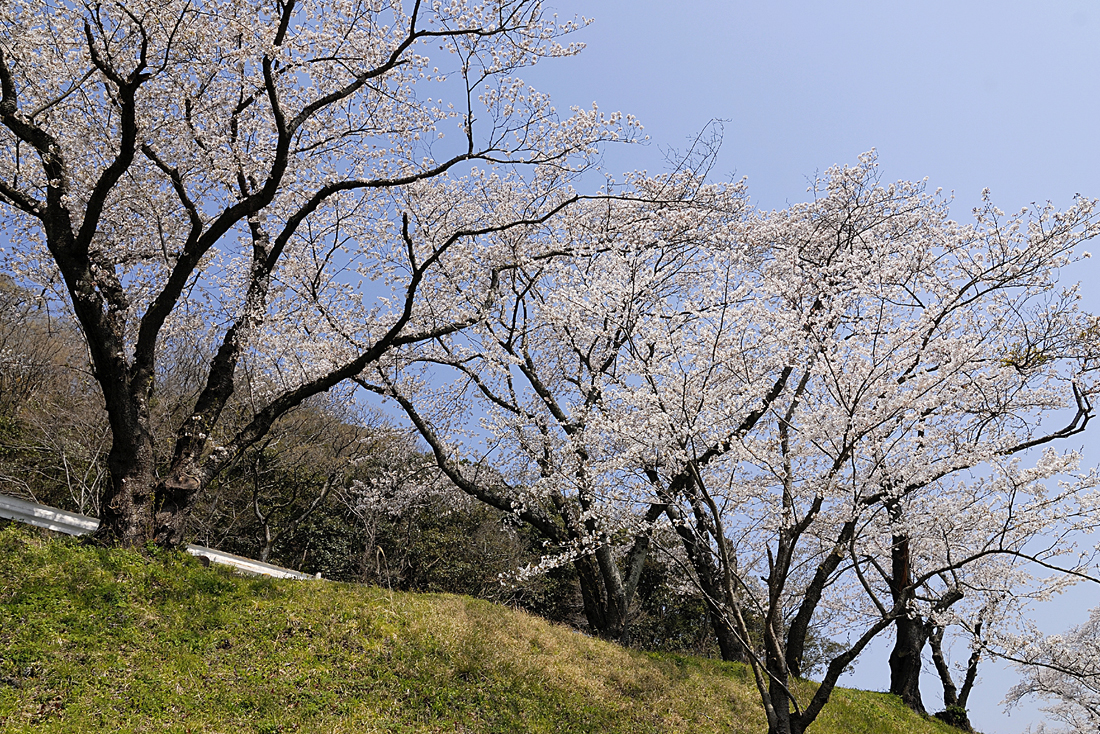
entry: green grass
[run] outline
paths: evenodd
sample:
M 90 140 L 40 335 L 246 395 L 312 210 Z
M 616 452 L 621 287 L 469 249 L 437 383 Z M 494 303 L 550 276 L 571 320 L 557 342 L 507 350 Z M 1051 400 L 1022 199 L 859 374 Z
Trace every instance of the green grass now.
M 0 530 L 0 731 L 9 732 L 390 732 L 607 732 L 760 732 L 766 729 L 754 688 L 744 666 L 682 656 L 638 653 L 592 639 L 525 614 L 466 597 L 393 593 L 376 588 L 323 582 L 300 582 L 238 577 L 221 568 L 206 568 L 183 554 L 163 554 L 150 559 L 134 552 L 96 549 L 65 539 L 45 539 L 23 528 Z M 887 695 L 839 689 L 812 734 L 930 734 L 956 731 L 913 714 Z

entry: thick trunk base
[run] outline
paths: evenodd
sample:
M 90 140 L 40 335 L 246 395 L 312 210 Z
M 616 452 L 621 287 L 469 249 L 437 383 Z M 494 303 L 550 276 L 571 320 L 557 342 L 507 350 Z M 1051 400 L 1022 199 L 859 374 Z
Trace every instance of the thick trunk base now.
M 152 541 L 165 548 L 180 546 L 183 542 L 188 510 L 192 505 L 193 499 L 201 486 L 198 480 L 188 476 L 176 475 L 159 484 L 156 489 L 156 509 L 153 519 Z
M 624 644 L 623 639 L 627 633 L 625 614 L 615 606 L 614 600 L 609 598 L 598 564 L 592 556 L 584 556 L 574 561 L 574 567 L 577 573 L 582 596 L 585 618 L 591 633 L 603 639 Z
M 946 710 L 938 712 L 934 716 L 949 725 L 965 732 L 972 732 L 974 731 L 968 717 L 966 709 L 958 706 L 949 706 Z
M 733 629 L 719 609 L 708 601 L 708 606 L 713 630 L 717 640 L 721 656 L 723 661 L 749 663 L 749 654 Z
M 92 537 L 93 541 L 106 545 L 129 547 L 139 547 L 149 541 L 152 535 L 152 508 L 154 493 L 154 478 L 151 451 L 143 451 L 141 446 L 129 445 L 119 446 L 115 443 L 108 458 L 111 479 L 101 503 L 100 524 Z
M 889 659 L 891 674 L 891 683 L 890 692 L 900 697 L 904 704 L 915 712 L 926 715 L 919 687 L 922 664 L 921 655 L 927 640 L 927 633 L 923 620 L 904 618 L 897 619 L 896 627 L 897 637 Z

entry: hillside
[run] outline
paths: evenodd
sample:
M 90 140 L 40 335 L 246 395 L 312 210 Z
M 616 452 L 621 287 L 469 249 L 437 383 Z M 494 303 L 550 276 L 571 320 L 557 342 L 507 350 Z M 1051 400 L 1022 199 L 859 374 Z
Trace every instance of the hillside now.
M 466 597 L 406 594 L 362 586 L 238 577 L 180 554 L 162 554 L 151 560 L 137 553 L 89 548 L 69 539 L 45 539 L 23 528 L 0 530 L 0 729 L 5 732 L 404 732 L 761 732 L 766 727 L 745 667 L 702 659 L 628 651 L 525 614 Z M 931 734 L 957 731 L 916 716 L 883 694 L 838 690 L 813 734 Z

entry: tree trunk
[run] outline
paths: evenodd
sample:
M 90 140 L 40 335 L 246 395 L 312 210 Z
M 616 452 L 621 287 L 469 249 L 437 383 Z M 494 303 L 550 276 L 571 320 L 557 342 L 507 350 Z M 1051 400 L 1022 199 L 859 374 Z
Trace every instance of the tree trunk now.
M 152 437 L 147 418 L 132 410 L 108 411 L 112 430 L 112 445 L 108 457 L 108 466 L 110 479 L 101 502 L 100 524 L 93 537 L 99 542 L 127 547 L 140 546 L 149 540 L 150 535 L 156 479 Z
M 266 528 L 265 529 L 265 540 L 260 550 L 259 556 L 259 560 L 264 563 L 270 562 L 272 552 L 274 543 L 270 538 Z
M 889 659 L 891 678 L 890 692 L 900 697 L 905 705 L 917 713 L 926 714 L 919 687 L 922 664 L 922 652 L 927 640 L 928 633 L 923 618 L 902 616 L 895 621 L 896 637 L 895 644 Z
M 608 608 L 607 597 L 596 560 L 590 554 L 575 559 L 574 564 L 580 586 L 585 617 L 590 631 L 595 635 L 604 639 L 617 640 L 622 631 Z
M 681 517 L 675 506 L 668 504 L 666 514 L 674 526 L 687 555 L 695 570 L 723 661 L 748 662 L 748 652 L 727 618 L 723 606 L 728 601 L 719 580 L 719 570 L 712 551 L 702 543 L 691 528 L 681 522 Z M 752 644 L 748 639 L 743 643 Z
M 725 596 L 716 577 L 717 569 L 710 565 L 703 565 L 707 562 L 701 556 L 694 557 L 697 575 L 704 592 L 704 601 L 708 609 L 713 631 L 717 640 L 722 659 L 728 662 L 748 662 L 748 651 L 727 618 L 722 606 L 717 600 L 724 599 Z M 747 639 L 745 643 L 752 644 Z
M 768 654 L 766 660 L 766 667 L 769 673 L 769 693 L 776 716 L 774 724 L 769 727 L 769 734 L 802 734 L 803 729 L 800 725 L 800 717 L 792 714 L 790 701 L 787 694 L 789 680 L 785 668 L 785 663 L 778 659 L 772 654 Z
M 607 633 L 614 636 L 615 640 L 622 640 L 627 633 L 628 619 L 628 602 L 618 567 L 611 553 L 610 547 L 604 543 L 596 550 L 595 559 L 604 593 L 604 614 L 607 626 Z
M 925 621 L 910 610 L 909 614 L 898 617 L 895 622 L 896 638 L 889 660 L 891 679 L 890 693 L 899 696 L 905 705 L 921 715 L 927 715 L 920 693 L 921 656 L 929 634 Z M 912 599 L 913 589 L 910 540 L 906 534 L 896 534 L 892 536 L 890 592 L 894 603 L 907 606 L 906 602 Z M 893 521 L 898 521 L 901 515 L 901 508 L 895 504 L 887 507 Z
M 139 546 L 148 540 L 152 517 L 152 501 L 154 494 L 154 476 L 151 458 L 146 460 L 145 451 L 135 455 L 124 449 L 117 450 L 113 447 L 108 459 L 110 471 L 110 482 L 101 504 L 100 524 L 94 535 L 97 541 L 128 547 Z
M 156 485 L 156 503 L 153 521 L 153 541 L 164 547 L 174 547 L 182 544 L 188 515 L 195 495 L 201 486 L 199 481 L 192 477 L 176 473 Z
M 802 734 L 802 729 L 798 727 L 797 717 L 791 716 L 789 710 L 780 712 L 778 710 L 786 708 L 785 706 L 779 706 L 777 710 L 778 715 L 775 723 L 769 727 L 768 734 Z
M 936 717 L 952 726 L 966 732 L 973 732 L 966 708 L 968 697 L 976 678 L 977 666 L 980 659 L 980 648 L 975 649 L 969 658 L 963 689 L 960 696 L 953 680 L 948 663 L 942 651 L 943 627 L 936 627 L 931 630 L 929 638 L 933 660 L 939 674 L 943 691 L 945 710 L 935 714 Z M 980 635 L 981 622 L 979 622 L 977 630 Z
M 930 634 L 930 639 L 933 661 L 938 671 L 943 689 L 943 696 L 945 707 L 959 706 L 958 692 L 950 672 L 948 664 L 942 650 L 942 640 L 944 633 L 944 627 L 936 627 Z
M 712 601 L 708 599 L 706 601 L 712 628 L 717 640 L 722 660 L 729 662 L 735 662 L 748 663 L 748 654 L 738 637 L 735 631 L 726 618 Z

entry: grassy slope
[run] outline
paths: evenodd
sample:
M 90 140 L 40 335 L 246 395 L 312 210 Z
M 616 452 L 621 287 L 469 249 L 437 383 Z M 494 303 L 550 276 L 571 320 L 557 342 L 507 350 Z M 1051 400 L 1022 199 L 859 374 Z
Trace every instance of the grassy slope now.
M 327 583 L 241 578 L 173 554 L 151 562 L 136 553 L 88 549 L 68 540 L 45 540 L 23 529 L 0 530 L 0 730 L 46 732 L 170 731 L 177 732 L 759 732 L 766 729 L 751 682 L 742 666 L 692 658 L 627 651 L 524 614 L 465 597 L 392 593 L 376 588 Z M 841 689 L 812 730 L 813 734 L 930 734 L 956 731 L 911 714 L 888 696 Z

